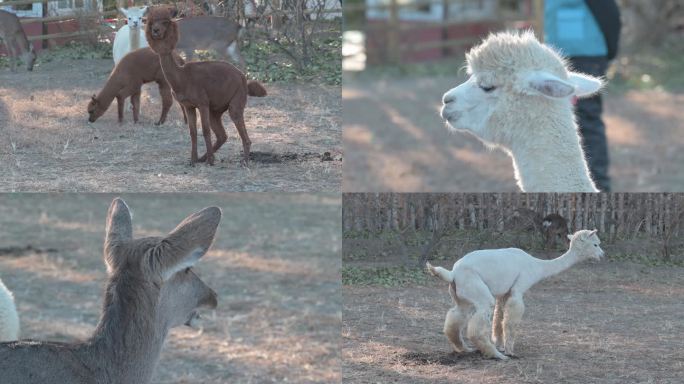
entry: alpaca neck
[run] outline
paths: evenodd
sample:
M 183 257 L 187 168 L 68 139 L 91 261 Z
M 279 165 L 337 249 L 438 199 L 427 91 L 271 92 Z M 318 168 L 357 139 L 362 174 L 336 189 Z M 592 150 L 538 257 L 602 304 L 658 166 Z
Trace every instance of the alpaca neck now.
M 122 84 L 126 83 L 118 80 L 118 74 L 116 66 L 114 71 L 103 88 L 96 97 L 99 103 L 100 107 L 106 110 L 121 90 Z
M 93 335 L 81 351 L 85 361 L 91 361 L 90 368 L 103 378 L 102 382 L 113 383 L 134 383 L 145 384 L 150 382 L 155 368 L 159 359 L 164 340 L 170 328 L 169 323 L 160 316 L 155 295 L 128 295 L 124 292 L 117 292 L 105 307 L 98 325 Z M 120 296 L 127 296 L 124 300 Z
M 136 49 L 140 48 L 140 28 L 131 28 L 129 25 L 129 41 L 130 51 L 136 50 Z
M 558 274 L 564 271 L 580 261 L 579 255 L 571 248 L 565 253 L 556 259 L 550 260 L 538 260 L 537 262 L 540 267 L 536 282 L 537 282 Z
M 166 79 L 169 83 L 174 92 L 178 94 L 184 89 L 184 82 L 182 81 L 185 77 L 183 71 L 184 67 L 177 64 L 173 57 L 172 51 L 166 53 L 159 53 L 160 62 L 162 70 Z
M 526 192 L 598 192 L 590 177 L 585 157 L 577 131 L 578 129 L 572 118 L 572 112 L 568 114 L 553 115 L 551 112 L 545 120 L 536 122 L 535 137 L 527 137 L 511 145 L 509 150 L 514 162 L 516 180 L 521 189 Z

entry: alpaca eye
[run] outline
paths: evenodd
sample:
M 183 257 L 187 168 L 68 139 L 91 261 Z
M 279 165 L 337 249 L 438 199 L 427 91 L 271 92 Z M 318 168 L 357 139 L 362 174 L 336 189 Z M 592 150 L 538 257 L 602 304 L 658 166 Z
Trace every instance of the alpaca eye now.
M 496 89 L 496 87 L 494 86 L 484 86 L 480 85 L 480 87 L 485 93 L 489 93 Z

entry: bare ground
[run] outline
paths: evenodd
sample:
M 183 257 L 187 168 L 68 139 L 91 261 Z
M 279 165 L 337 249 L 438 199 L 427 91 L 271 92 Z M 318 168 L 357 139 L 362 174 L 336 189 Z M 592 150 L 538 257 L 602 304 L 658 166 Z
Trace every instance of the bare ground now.
M 476 139 L 465 134 L 449 134 L 438 113 L 443 93 L 460 82 L 458 78 L 431 77 L 397 78 L 374 80 L 362 75 L 358 78 L 346 77 L 343 89 L 343 140 L 347 157 L 344 166 L 343 190 L 357 192 L 395 191 L 400 192 L 484 192 L 516 191 L 511 160 L 502 151 L 489 151 Z M 681 108 L 684 95 L 662 91 L 631 91 L 621 94 L 608 93 L 604 96 L 605 108 L 604 118 L 607 126 L 611 164 L 610 174 L 613 179 L 613 191 L 626 192 L 684 191 L 684 135 L 680 134 L 684 123 L 684 113 Z
M 203 331 L 183 327 L 174 329 L 168 338 L 153 383 L 328 383 L 341 381 L 339 344 L 341 316 L 340 275 L 340 198 L 333 195 L 289 195 L 241 194 L 123 195 L 134 212 L 134 236 L 161 235 L 171 230 L 187 215 L 206 206 L 215 205 L 222 207 L 224 214 L 214 246 L 197 265 L 198 274 L 219 294 L 219 307 L 213 311 L 204 311 Z M 77 195 L 1 194 L 0 199 L 0 277 L 15 294 L 22 325 L 22 338 L 69 341 L 88 337 L 97 323 L 106 271 L 101 257 L 105 214 L 113 196 L 81 194 Z
M 13 74 L 6 70 L 0 71 L 0 178 L 2 191 L 170 192 L 175 191 L 339 191 L 341 182 L 341 102 L 340 87 L 299 83 L 265 83 L 270 95 L 264 98 L 250 98 L 245 114 L 246 124 L 252 143 L 253 160 L 248 169 L 241 166 L 242 146 L 234 126 L 226 114 L 223 119 L 228 135 L 228 141 L 217 153 L 217 164 L 212 167 L 205 164 L 190 166 L 190 139 L 178 105 L 174 103 L 165 126 L 154 126 L 161 112 L 161 104 L 156 85 L 144 85 L 141 109 L 141 122 L 132 124 L 132 112 L 127 108 L 123 125 L 117 123 L 116 101 L 96 123 L 88 124 L 86 109 L 90 96 L 99 92 L 112 68 L 112 60 L 68 60 L 43 64 L 31 73 L 24 71 Z M 198 149 L 200 156 L 204 151 L 204 143 L 199 132 Z M 323 161 L 326 152 L 330 153 L 331 161 Z
M 579 383 L 680 383 L 684 373 L 684 324 L 681 317 L 684 310 L 684 267 L 648 267 L 624 262 L 603 262 L 598 264 L 581 264 L 532 288 L 526 295 L 526 310 L 516 344 L 518 358 L 505 362 L 484 359 L 477 353 L 459 355 L 452 352 L 445 337 L 441 333 L 444 317 L 451 304 L 446 285 L 431 279 L 427 286 L 385 287 L 343 286 L 343 381 L 351 383 Z

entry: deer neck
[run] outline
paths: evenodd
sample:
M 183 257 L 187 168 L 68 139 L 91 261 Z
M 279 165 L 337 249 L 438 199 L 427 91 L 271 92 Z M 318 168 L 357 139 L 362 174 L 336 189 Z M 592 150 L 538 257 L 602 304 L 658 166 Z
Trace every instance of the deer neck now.
M 173 49 L 169 53 L 159 53 L 160 62 L 162 70 L 166 79 L 169 83 L 174 92 L 179 93 L 183 91 L 185 84 L 183 80 L 185 79 L 184 67 L 177 64 L 173 57 Z
M 105 383 L 128 383 L 145 384 L 150 382 L 157 364 L 165 338 L 170 328 L 159 310 L 159 292 L 157 288 L 142 285 L 151 283 L 134 283 L 127 281 L 119 284 L 129 285 L 124 289 L 108 288 L 116 290 L 105 302 L 105 306 L 100 320 L 95 332 L 84 351 L 89 365 Z
M 533 136 L 528 136 L 524 139 L 511 145 L 510 152 L 515 168 L 515 177 L 521 189 L 527 192 L 598 192 L 590 177 L 587 164 L 578 133 L 578 128 L 573 119 L 572 114 L 557 116 L 549 116 L 546 121 L 536 123 L 541 129 L 536 129 Z
M 558 274 L 564 271 L 580 261 L 579 256 L 576 251 L 571 248 L 565 253 L 556 259 L 550 260 L 538 260 L 540 267 L 540 272 L 538 276 L 537 282 Z

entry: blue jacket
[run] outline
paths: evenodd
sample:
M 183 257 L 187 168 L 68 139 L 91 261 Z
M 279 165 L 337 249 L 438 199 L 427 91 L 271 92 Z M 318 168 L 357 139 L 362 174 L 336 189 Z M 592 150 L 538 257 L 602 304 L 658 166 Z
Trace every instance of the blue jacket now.
M 604 35 L 592 11 L 584 0 L 545 0 L 544 5 L 544 37 L 546 43 L 560 50 L 565 56 L 574 57 L 587 57 L 608 56 L 608 51 Z

